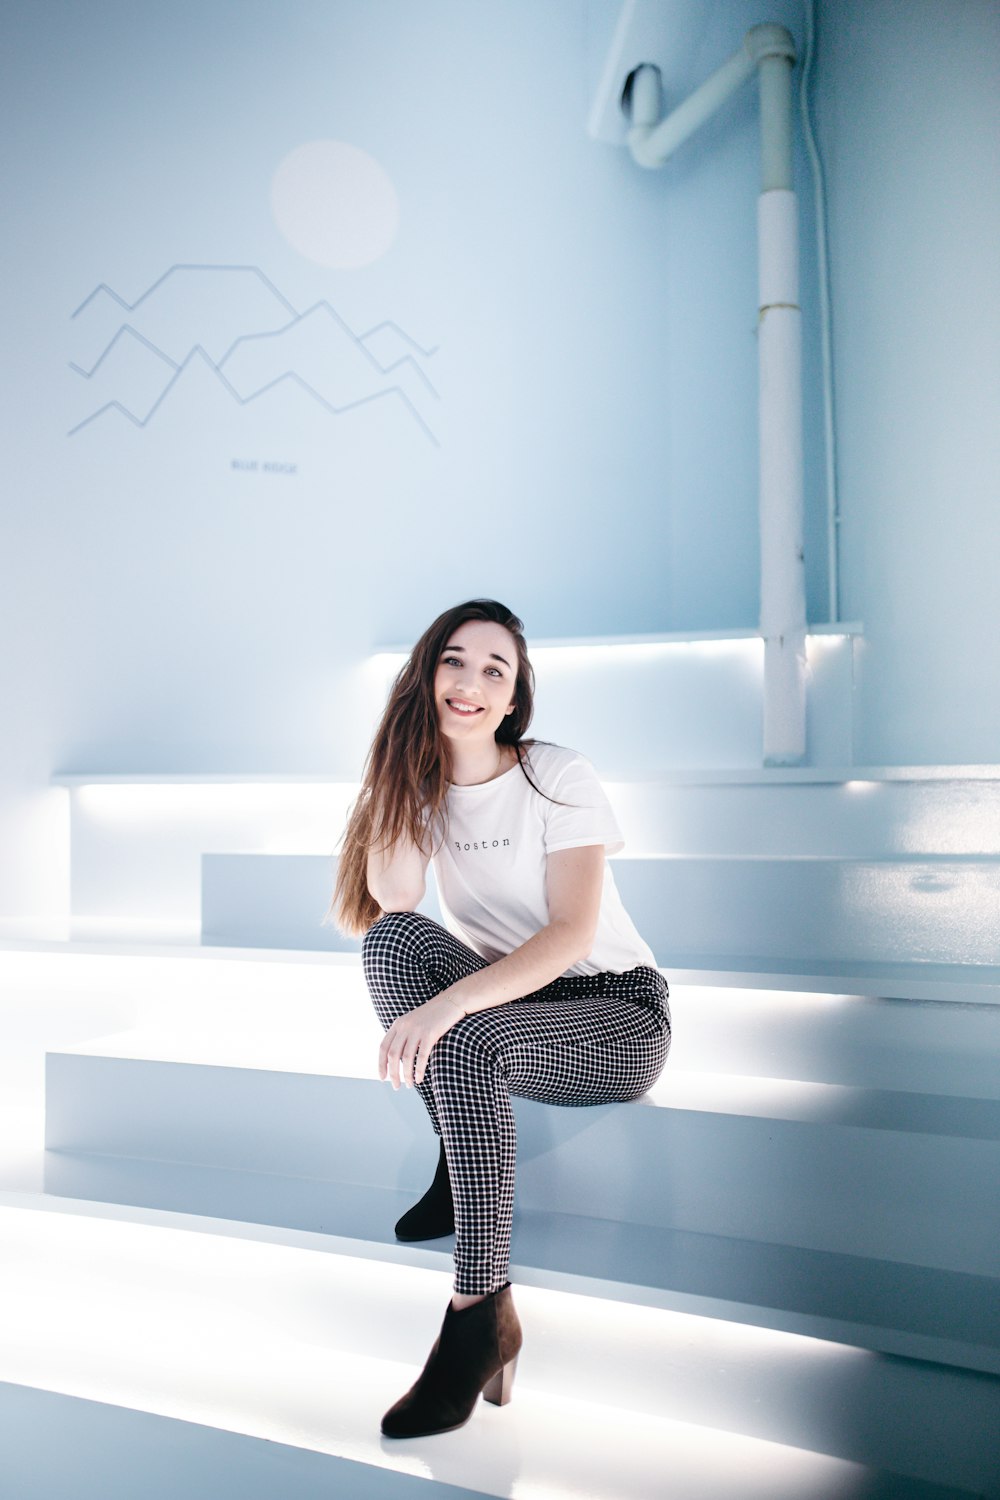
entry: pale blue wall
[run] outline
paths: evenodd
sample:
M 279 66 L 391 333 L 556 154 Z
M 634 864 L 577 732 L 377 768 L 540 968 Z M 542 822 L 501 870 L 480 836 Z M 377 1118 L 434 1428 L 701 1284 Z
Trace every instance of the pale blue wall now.
M 1000 329 L 1000 5 L 991 0 L 829 0 L 822 7 L 817 100 L 821 138 L 828 165 L 843 517 L 843 611 L 867 627 L 859 686 L 857 759 L 861 764 L 992 763 L 1000 759 Z
M 492 7 L 463 0 L 187 0 L 138 6 L 119 0 L 28 0 L 6 6 L 2 86 L 4 180 L 14 215 L 5 242 L 4 543 L 0 564 L 1 831 L 7 855 L 0 912 L 51 910 L 62 891 L 58 813 L 42 792 L 53 769 L 351 771 L 368 732 L 355 711 L 358 663 L 375 642 L 407 638 L 444 604 L 477 592 L 508 598 L 537 635 L 753 626 L 757 615 L 755 248 L 758 136 L 754 93 L 748 89 L 665 174 L 644 173 L 584 129 L 617 6 L 609 0 L 506 0 Z M 968 131 L 997 121 L 986 61 L 995 5 L 821 6 L 820 130 L 830 167 L 845 521 L 844 611 L 869 622 L 861 759 L 986 759 L 998 711 L 981 666 L 997 650 L 986 501 L 997 489 L 985 380 L 997 203 Z M 392 318 L 433 354 L 420 361 L 439 398 L 411 374 L 408 387 L 440 447 L 395 398 L 334 419 L 289 384 L 241 409 L 206 369 L 192 371 L 141 431 L 111 411 L 68 438 L 68 431 L 113 397 L 148 409 L 164 367 L 147 350 L 121 345 L 89 382 L 68 367 L 90 367 L 125 315 L 105 298 L 69 316 L 100 282 L 133 301 L 174 263 L 257 265 L 298 310 L 327 298 L 356 333 Z M 293 147 L 328 137 L 361 147 L 380 162 L 398 191 L 401 228 L 389 252 L 361 270 L 326 269 L 302 257 L 279 232 L 268 205 L 272 175 Z M 134 320 L 179 358 L 198 340 L 217 358 L 235 334 L 281 323 L 261 282 L 174 277 Z M 805 158 L 800 144 L 806 324 L 807 523 L 810 617 L 826 618 L 814 248 Z M 748 0 L 719 0 L 707 8 L 698 68 L 720 63 L 755 15 Z M 234 473 L 233 458 L 294 462 L 296 476 Z M 270 376 L 315 357 L 316 344 L 270 359 Z M 942 193 L 951 207 L 939 232 L 931 206 Z M 948 129 L 926 124 L 935 97 Z M 946 711 L 925 708 L 927 682 Z M 966 321 L 953 354 L 948 328 Z
M 494 7 L 457 0 L 196 0 L 136 6 L 123 0 L 28 0 L 6 7 L 2 97 L 6 194 L 19 208 L 7 237 L 5 398 L 6 544 L 3 555 L 3 705 L 14 730 L 0 750 L 0 783 L 9 871 L 0 907 L 28 911 L 54 904 L 56 832 L 21 816 L 55 769 L 351 771 L 359 762 L 369 727 L 356 714 L 356 666 L 375 642 L 407 638 L 446 603 L 481 592 L 509 599 L 537 635 L 754 624 L 757 607 L 753 214 L 758 129 L 752 90 L 714 126 L 714 147 L 677 168 L 672 204 L 661 180 L 587 137 L 585 123 L 616 6 L 571 0 L 507 0 Z M 335 420 L 290 385 L 240 409 L 205 367 L 194 366 L 143 430 L 111 410 L 70 437 L 66 434 L 110 399 L 146 413 L 167 367 L 145 347 L 125 339 L 88 381 L 68 366 L 91 369 L 126 314 L 105 295 L 70 315 L 101 282 L 132 303 L 175 262 L 258 266 L 299 311 L 326 297 L 356 333 L 392 318 L 434 355 L 421 360 L 441 399 L 408 382 L 439 447 L 395 400 Z M 302 258 L 279 233 L 268 206 L 271 177 L 288 151 L 318 137 L 348 141 L 378 159 L 398 191 L 401 228 L 388 254 L 362 269 L 327 269 Z M 130 321 L 177 360 L 199 341 L 217 361 L 235 334 L 280 325 L 273 300 L 254 278 L 172 278 Z M 233 458 L 297 463 L 295 477 L 234 473 Z M 297 369 L 314 348 L 273 357 L 264 375 Z
M 681 171 L 672 205 L 660 180 L 588 139 L 584 127 L 593 79 L 593 38 L 580 0 L 485 7 L 454 0 L 149 5 L 44 3 L 15 7 L 4 94 L 13 136 L 9 192 L 23 206 L 11 249 L 11 501 L 31 572 L 48 687 L 39 697 L 54 764 L 92 768 L 327 768 L 343 740 L 343 673 L 377 640 L 406 638 L 445 601 L 485 591 L 511 599 L 537 635 L 752 624 L 756 621 L 755 386 L 753 232 L 755 109 L 751 91 L 719 130 L 717 170 Z M 111 397 L 148 407 L 164 368 L 137 346 L 119 349 L 91 382 L 67 369 L 71 358 L 89 369 L 125 314 L 102 298 L 71 322 L 69 313 L 102 281 L 130 302 L 176 261 L 258 265 L 299 310 L 326 297 L 357 332 L 391 317 L 436 354 L 422 363 L 441 396 L 418 396 L 439 448 L 397 407 L 334 421 L 290 387 L 244 412 L 198 370 L 141 432 L 112 411 L 69 439 L 66 432 Z M 388 255 L 362 270 L 324 270 L 295 253 L 274 227 L 267 198 L 274 168 L 298 144 L 327 135 L 362 146 L 383 164 L 400 194 L 401 230 Z M 168 347 L 178 358 L 197 338 L 217 357 L 233 331 L 274 325 L 266 294 L 228 280 L 236 321 L 216 319 L 212 291 L 177 287 L 179 308 L 194 312 Z M 296 478 L 234 475 L 232 457 L 297 462 Z M 162 324 L 152 303 L 133 320 L 163 345 Z M 708 226 L 690 237 L 700 197 Z

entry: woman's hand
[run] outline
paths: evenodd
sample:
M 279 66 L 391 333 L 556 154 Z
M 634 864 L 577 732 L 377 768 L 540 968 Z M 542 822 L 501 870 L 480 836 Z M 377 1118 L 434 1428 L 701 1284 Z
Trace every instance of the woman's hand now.
M 480 1013 L 539 990 L 592 950 L 603 886 L 604 845 L 594 845 L 553 852 L 546 857 L 546 880 L 550 922 L 510 954 L 484 966 L 395 1021 L 385 1035 L 379 1053 L 379 1076 L 397 1088 L 423 1083 L 432 1046 L 467 1014 Z
M 408 1088 L 423 1082 L 430 1053 L 435 1043 L 463 1018 L 463 1012 L 457 1003 L 448 999 L 444 991 L 395 1021 L 386 1033 L 379 1050 L 379 1078 L 390 1082 L 394 1090 L 402 1084 Z

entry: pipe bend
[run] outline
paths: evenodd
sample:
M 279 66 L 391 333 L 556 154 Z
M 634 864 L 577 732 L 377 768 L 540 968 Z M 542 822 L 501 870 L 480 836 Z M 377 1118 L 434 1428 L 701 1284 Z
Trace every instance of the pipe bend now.
M 742 43 L 755 67 L 766 57 L 774 56 L 786 58 L 793 64 L 797 58 L 794 40 L 787 28 L 775 23 L 765 23 L 752 27 L 746 34 Z
M 635 125 L 628 130 L 626 139 L 631 156 L 637 165 L 649 169 L 657 169 L 663 165 L 663 160 L 654 152 L 648 148 L 648 143 L 654 132 L 654 128 L 647 125 Z

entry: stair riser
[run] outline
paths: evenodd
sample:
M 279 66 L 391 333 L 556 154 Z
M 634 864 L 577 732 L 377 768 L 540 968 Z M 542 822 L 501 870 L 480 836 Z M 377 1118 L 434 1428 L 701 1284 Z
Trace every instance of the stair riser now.
M 762 642 L 745 640 L 702 642 L 673 647 L 535 653 L 537 714 L 531 729 L 539 738 L 581 748 L 596 760 L 626 773 L 656 774 L 666 767 L 756 767 L 760 766 L 763 665 Z M 810 680 L 807 709 L 807 745 L 811 765 L 850 765 L 852 758 L 853 642 L 842 637 L 811 637 L 808 644 Z M 614 703 L 614 715 L 608 716 L 607 704 Z
M 960 864 L 943 861 L 912 864 L 792 861 L 621 861 L 615 864 L 616 881 L 629 912 L 662 964 L 669 969 L 671 952 L 782 958 L 804 961 L 927 962 L 994 965 L 1000 962 L 1000 861 Z
M 312 857 L 262 857 L 249 854 L 204 855 L 201 862 L 201 942 L 207 946 L 360 952 L 360 941 L 343 933 L 325 916 L 332 894 L 336 860 Z M 418 909 L 437 922 L 443 921 L 433 879 Z
M 789 994 L 672 986 L 671 1002 L 674 1024 L 670 1069 L 814 1081 L 883 1090 L 897 1090 L 1000 1100 L 1000 1007 Z
M 994 1184 L 1000 1180 L 1000 1142 L 633 1104 L 569 1110 L 517 1099 L 515 1106 L 519 1135 L 519 1202 L 523 1207 L 872 1256 L 983 1274 L 1000 1272 L 1000 1209 Z M 433 1140 L 417 1096 L 359 1080 L 58 1054 L 48 1055 L 47 1145 L 51 1149 L 198 1163 L 234 1169 L 345 1182 L 369 1182 L 421 1192 L 433 1167 Z
M 700 859 L 723 858 L 833 857 L 864 860 L 897 858 L 1000 855 L 1000 781 L 843 781 L 775 784 L 749 783 L 716 784 L 672 782 L 666 778 L 657 782 L 614 782 L 607 785 L 630 855 L 662 855 Z
M 844 779 L 833 770 L 829 782 L 761 781 L 712 782 L 712 773 L 668 772 L 661 762 L 635 780 L 614 779 L 629 770 L 621 761 L 601 758 L 597 742 L 581 728 L 579 736 L 539 728 L 539 735 L 586 749 L 602 772 L 626 840 L 626 853 L 702 859 L 727 858 L 835 857 L 862 860 L 1000 855 L 1000 780 L 936 776 L 908 780 Z M 312 854 L 326 862 L 315 920 L 320 919 L 329 895 L 331 863 L 356 786 L 349 782 L 247 782 L 75 785 L 70 788 L 71 846 L 71 909 L 83 937 L 95 923 L 198 924 L 200 857 L 208 853 Z M 619 727 L 615 744 L 655 745 L 658 756 L 675 741 L 678 716 L 672 703 L 672 723 L 664 736 L 647 726 L 632 736 Z M 759 702 L 755 708 L 753 765 L 759 755 Z M 849 755 L 826 760 L 826 765 L 849 764 Z M 744 761 L 724 758 L 712 764 L 739 766 Z M 698 757 L 677 763 L 699 765 Z
M 1000 964 L 1000 861 L 892 863 L 817 860 L 615 859 L 615 879 L 632 919 L 668 973 L 673 954 L 699 954 L 721 965 L 731 958 L 777 958 L 803 962 L 931 962 L 949 964 Z M 344 942 L 321 924 L 330 889 L 330 861 L 312 856 L 205 856 L 203 860 L 202 924 L 206 940 L 213 944 L 313 949 L 344 946 Z

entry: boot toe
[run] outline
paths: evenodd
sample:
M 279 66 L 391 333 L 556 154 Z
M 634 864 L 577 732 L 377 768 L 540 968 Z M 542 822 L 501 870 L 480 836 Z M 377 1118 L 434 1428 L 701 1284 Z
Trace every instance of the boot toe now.
M 421 1403 L 411 1402 L 404 1397 L 386 1412 L 382 1419 L 381 1430 L 383 1437 L 397 1439 L 430 1436 L 451 1431 L 463 1425 L 471 1414 L 471 1410 L 463 1414 L 452 1410 L 424 1410 Z

